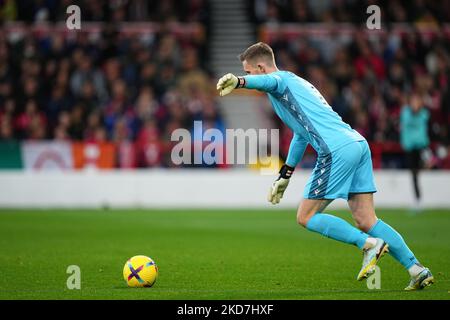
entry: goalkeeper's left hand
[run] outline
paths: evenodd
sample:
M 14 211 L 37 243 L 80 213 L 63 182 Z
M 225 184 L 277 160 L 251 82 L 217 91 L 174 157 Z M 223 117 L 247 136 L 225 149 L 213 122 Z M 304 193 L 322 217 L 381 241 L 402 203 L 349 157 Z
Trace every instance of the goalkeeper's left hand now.
M 278 204 L 282 198 L 287 187 L 289 183 L 290 178 L 295 168 L 289 166 L 285 164 L 280 170 L 280 175 L 276 181 L 272 184 L 268 197 L 268 201 L 272 203 L 273 204 Z
M 219 92 L 220 96 L 224 96 L 230 93 L 235 89 L 242 86 L 243 81 L 244 81 L 242 77 L 237 77 L 234 75 L 230 73 L 227 74 L 220 78 L 217 84 L 217 90 L 219 90 Z

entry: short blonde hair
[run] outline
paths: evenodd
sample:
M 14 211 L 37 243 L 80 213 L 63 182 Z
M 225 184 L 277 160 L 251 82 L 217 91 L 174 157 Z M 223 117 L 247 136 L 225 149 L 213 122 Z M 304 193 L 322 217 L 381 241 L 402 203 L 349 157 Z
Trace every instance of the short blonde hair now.
M 275 60 L 273 51 L 271 47 L 267 44 L 263 42 L 259 42 L 255 44 L 254 44 L 249 47 L 242 53 L 239 56 L 240 61 L 242 62 L 245 60 L 250 63 L 254 63 L 255 61 L 260 59 L 264 60 L 270 64 L 270 65 L 274 65 L 275 64 Z

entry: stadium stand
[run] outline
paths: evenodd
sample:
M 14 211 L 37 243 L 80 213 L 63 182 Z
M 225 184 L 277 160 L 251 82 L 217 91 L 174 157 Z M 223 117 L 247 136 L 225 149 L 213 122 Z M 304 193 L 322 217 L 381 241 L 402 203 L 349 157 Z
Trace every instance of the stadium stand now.
M 52 24 L 64 20 L 67 1 L 11 1 L 3 4 L 2 19 L 16 21 L 4 25 L 0 32 L 0 136 L 1 140 L 43 140 L 87 142 L 94 143 L 113 143 L 119 149 L 117 167 L 143 167 L 170 166 L 170 132 L 175 128 L 191 128 L 193 120 L 211 121 L 220 126 L 221 119 L 214 102 L 214 90 L 205 62 L 207 39 L 207 13 L 202 1 L 188 1 L 181 5 L 172 1 L 85 1 L 80 4 L 83 9 L 83 29 L 77 32 L 68 32 L 63 25 Z
M 208 65 L 209 31 L 209 0 L 173 1 L 118 0 L 112 1 L 79 1 L 85 23 L 81 31 L 69 32 L 64 28 L 65 9 L 72 1 L 9 0 L 0 2 L 0 143 L 9 143 L 1 150 L 17 150 L 13 142 L 44 140 L 104 144 L 114 147 L 113 158 L 106 167 L 134 168 L 139 167 L 170 167 L 170 133 L 177 128 L 192 129 L 193 120 L 202 120 L 222 130 L 226 126 L 215 101 L 214 79 Z M 298 73 L 316 85 L 339 114 L 370 141 L 375 168 L 400 168 L 406 166 L 404 153 L 399 143 L 399 114 L 413 93 L 418 94 L 431 115 L 429 130 L 431 141 L 427 167 L 432 168 L 450 168 L 449 143 L 450 105 L 450 13 L 449 2 L 397 1 L 354 1 L 248 0 L 248 9 L 257 30 L 258 39 L 270 43 L 277 52 L 279 67 Z M 356 15 L 371 2 L 380 5 L 391 23 L 380 32 L 368 34 L 364 24 L 366 16 Z M 282 126 L 281 158 L 286 158 L 291 133 Z M 311 166 L 313 155 L 309 155 L 302 166 Z
M 249 4 L 249 13 L 258 27 L 259 39 L 269 43 L 277 53 L 279 67 L 301 75 L 315 85 L 344 120 L 370 140 L 375 168 L 401 168 L 406 166 L 404 154 L 399 142 L 399 116 L 402 108 L 408 105 L 411 96 L 415 94 L 419 96 L 423 104 L 430 112 L 429 132 L 431 143 L 426 163 L 428 168 L 450 168 L 448 145 L 450 134 L 450 25 L 450 2 L 400 1 L 359 1 L 251 0 Z M 378 4 L 383 12 L 382 21 L 390 21 L 381 30 L 375 32 L 367 29 L 365 23 L 368 15 L 361 15 L 370 4 Z M 282 156 L 287 157 L 291 133 L 282 126 Z

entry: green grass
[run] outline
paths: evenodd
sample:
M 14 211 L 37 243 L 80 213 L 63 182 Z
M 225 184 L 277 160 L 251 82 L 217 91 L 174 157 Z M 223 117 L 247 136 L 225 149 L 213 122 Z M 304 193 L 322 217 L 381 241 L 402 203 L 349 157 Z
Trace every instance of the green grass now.
M 381 275 L 381 290 L 368 290 L 365 282 L 357 282 L 355 278 L 360 267 L 362 255 L 357 248 L 323 238 L 296 225 L 295 210 L 37 210 L 0 210 L 0 299 L 240 299 L 450 299 L 450 211 L 427 211 L 417 216 L 411 216 L 405 211 L 381 210 L 377 214 L 401 233 L 418 258 L 434 272 L 436 285 L 419 292 L 403 292 L 409 278 L 407 272 L 389 255 L 380 260 Z M 127 258 L 138 254 L 148 255 L 155 260 L 159 268 L 159 278 L 152 288 L 128 288 L 122 277 L 122 268 Z M 81 269 L 81 290 L 67 290 L 66 285 L 67 275 L 66 270 L 69 265 L 78 265 Z M 349 213 L 337 214 L 350 221 Z

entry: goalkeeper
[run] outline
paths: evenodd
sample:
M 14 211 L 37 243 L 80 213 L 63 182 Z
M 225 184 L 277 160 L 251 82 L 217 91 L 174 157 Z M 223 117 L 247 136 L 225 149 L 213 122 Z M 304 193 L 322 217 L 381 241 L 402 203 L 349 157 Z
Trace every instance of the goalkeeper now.
M 421 265 L 407 245 L 401 235 L 385 222 L 377 218 L 374 208 L 373 195 L 376 190 L 373 175 L 370 149 L 366 140 L 341 119 L 312 84 L 290 72 L 279 70 L 276 66 L 273 52 L 270 46 L 260 42 L 251 46 L 239 56 L 247 76 L 238 77 L 232 74 L 228 74 L 219 79 L 216 87 L 222 97 L 238 88 L 255 89 L 266 93 L 276 113 L 281 119 L 294 133 L 285 164 L 281 168 L 279 177 L 272 185 L 268 198 L 269 202 L 276 204 L 280 202 L 295 168 L 301 159 L 309 143 L 317 152 L 317 161 L 311 176 L 304 189 L 303 200 L 298 209 L 296 221 L 307 229 L 333 239 L 356 246 L 363 251 L 363 263 L 356 280 L 367 278 L 375 270 L 375 266 L 384 253 L 388 252 L 406 268 L 412 278 L 405 290 L 421 289 L 433 283 L 434 279 L 429 269 Z M 324 213 L 327 206 L 336 198 L 342 198 L 347 200 L 357 228 L 338 217 Z

